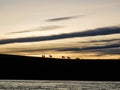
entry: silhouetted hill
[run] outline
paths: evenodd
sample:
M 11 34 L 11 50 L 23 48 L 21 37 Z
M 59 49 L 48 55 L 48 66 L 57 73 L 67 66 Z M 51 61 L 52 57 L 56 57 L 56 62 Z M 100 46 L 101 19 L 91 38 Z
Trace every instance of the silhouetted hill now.
M 109 60 L 98 60 L 100 61 L 94 60 L 74 60 L 60 59 L 46 58 L 28 57 L 24 56 L 10 55 L 0 54 L 0 79 L 29 79 L 52 80 L 88 80 L 101 80 L 101 78 L 100 77 L 104 78 L 102 80 L 112 80 L 113 76 L 111 77 L 110 75 L 114 73 L 116 77 L 120 75 L 118 71 L 120 70 L 118 70 L 120 67 L 120 61 L 116 60 L 113 61 Z M 115 79 L 114 77 L 114 80 L 120 80 L 119 78 Z

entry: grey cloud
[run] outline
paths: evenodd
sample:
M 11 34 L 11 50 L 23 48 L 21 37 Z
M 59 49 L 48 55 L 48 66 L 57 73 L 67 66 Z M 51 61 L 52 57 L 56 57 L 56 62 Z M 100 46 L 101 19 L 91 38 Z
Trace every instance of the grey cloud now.
M 44 48 L 40 49 L 41 48 L 37 49 L 27 49 L 19 50 L 15 50 L 15 52 L 39 52 L 37 51 L 43 52 L 53 50 L 57 50 L 57 48 L 50 48 L 42 49 Z
M 74 16 L 64 17 L 54 18 L 46 20 L 48 22 L 53 22 L 58 21 L 67 20 L 75 18 L 82 16 L 83 16 L 85 15 L 80 15 L 78 16 Z
M 90 41 L 91 43 L 94 42 L 111 42 L 116 41 L 120 41 L 120 39 L 111 39 L 109 40 L 98 40 L 100 41 L 96 40 Z
M 118 43 L 116 44 L 105 45 L 99 46 L 95 46 L 82 48 L 69 48 L 59 50 L 61 51 L 78 51 L 89 50 L 93 50 L 96 49 L 94 50 L 99 49 L 106 49 L 115 48 L 119 48 L 120 46 L 120 44 Z
M 73 47 L 67 46 L 69 47 L 63 46 L 61 48 L 61 45 L 57 47 L 53 47 L 49 48 L 44 47 L 40 48 L 42 47 L 32 48 L 11 48 L 10 51 L 10 53 L 12 49 L 12 52 L 38 52 L 38 51 L 42 52 L 45 51 L 43 52 L 48 51 L 53 51 L 51 50 L 63 52 L 63 51 L 67 52 L 65 51 L 71 52 L 75 52 L 76 53 L 81 52 L 79 53 L 86 52 L 91 52 L 92 53 L 93 52 L 98 53 L 99 56 L 107 54 L 109 54 L 114 55 L 112 54 L 116 55 L 119 55 L 120 53 L 120 40 L 115 39 L 112 39 L 108 41 L 114 41 L 112 42 L 109 43 L 109 42 L 105 44 L 101 45 L 97 45 L 96 47 L 96 45 L 92 45 L 91 47 L 91 45 L 87 47 L 81 47 L 80 49 L 79 44 L 75 47 L 74 45 Z M 88 43 L 90 43 L 89 41 Z M 9 51 L 9 48 L 8 49 Z
M 113 55 L 120 55 L 120 42 L 116 42 L 118 43 L 109 44 L 98 46 L 93 46 L 82 48 L 78 48 L 74 47 L 70 48 L 60 48 L 56 50 L 59 51 L 63 51 L 76 52 L 76 53 L 80 52 L 80 53 L 85 52 L 89 52 L 93 53 L 91 52 L 99 53 L 99 55 L 111 54 L 111 55 L 115 54 Z
M 95 43 L 99 42 L 97 43 L 102 42 L 109 42 L 120 41 L 120 39 L 111 39 L 107 40 L 94 40 L 83 42 L 85 41 L 79 42 L 77 43 Z
M 8 33 L 10 34 L 23 33 L 30 32 L 41 31 L 52 30 L 56 29 L 63 28 L 63 26 L 55 25 L 51 26 L 46 26 L 34 28 L 30 30 L 27 30 L 15 32 Z
M 86 52 L 92 52 L 90 53 L 95 52 L 99 53 L 99 55 L 110 54 L 115 54 L 113 55 L 120 54 L 120 43 L 119 45 L 120 42 L 117 43 L 110 44 L 98 46 L 94 46 L 82 48 L 75 47 L 69 48 L 64 47 L 52 48 L 48 48 L 44 49 L 44 48 L 39 49 L 41 48 L 35 49 L 20 49 L 22 50 L 18 49 L 15 49 L 15 52 L 34 52 L 41 51 L 39 52 L 46 51 L 54 50 L 57 51 L 61 51 L 62 52 L 63 51 L 74 52 L 78 53 L 76 52 L 82 52 L 80 53 L 88 51 Z
M 59 48 L 39 48 L 41 47 L 33 48 L 29 48 L 25 47 L 27 48 L 7 48 L 9 49 L 5 48 L 8 50 L 4 53 L 8 53 L 15 52 L 13 53 L 18 52 L 23 52 L 27 53 L 32 52 L 38 52 L 38 51 L 42 53 L 43 52 L 51 51 L 54 50 L 55 51 Z
M 102 54 L 101 55 L 107 54 L 116 55 L 120 55 L 120 46 L 119 48 L 115 48 L 107 49 L 102 49 L 98 51 Z
M 92 30 L 85 31 L 81 32 L 76 32 L 64 34 L 54 35 L 50 36 L 46 36 L 32 37 L 21 38 L 11 39 L 0 40 L 0 44 L 4 44 L 15 43 L 20 43 L 31 42 L 46 41 L 54 40 L 65 39 L 69 38 L 82 37 L 97 36 L 107 35 L 114 34 L 120 34 L 120 27 L 109 27 L 107 28 L 100 28 Z

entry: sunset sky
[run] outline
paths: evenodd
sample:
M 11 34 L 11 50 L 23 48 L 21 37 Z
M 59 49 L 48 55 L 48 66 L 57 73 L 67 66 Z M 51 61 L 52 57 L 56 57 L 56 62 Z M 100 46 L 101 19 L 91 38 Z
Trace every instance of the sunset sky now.
M 61 58 L 62 55 L 67 56 L 71 56 L 69 57 L 73 58 L 80 57 L 78 58 L 106 59 L 119 59 L 120 57 L 120 0 L 0 0 L 0 53 L 3 54 L 15 54 L 19 55 L 36 56 L 40 56 L 43 54 L 47 55 L 51 54 L 54 58 L 55 57 Z

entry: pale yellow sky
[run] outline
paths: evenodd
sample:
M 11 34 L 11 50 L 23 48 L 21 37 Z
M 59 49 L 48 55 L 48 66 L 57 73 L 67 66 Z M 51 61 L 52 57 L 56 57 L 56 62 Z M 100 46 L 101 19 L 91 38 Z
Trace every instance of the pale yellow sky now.
M 0 37 L 0 53 L 18 54 L 21 55 L 29 55 L 38 56 L 42 54 L 42 53 L 47 54 L 53 54 L 54 56 L 67 55 L 68 55 L 74 58 L 76 57 L 89 58 L 120 58 L 120 44 L 119 46 L 120 40 L 120 28 L 115 28 L 115 30 L 111 30 L 110 28 L 115 27 L 120 27 L 120 0 L 0 0 L 0 32 L 1 30 Z M 88 33 L 84 31 L 94 30 L 98 31 L 99 29 L 100 28 L 105 28 L 106 30 L 102 30 L 101 34 L 98 35 L 99 32 L 96 32 L 97 36 L 96 35 L 90 36 L 90 35 L 82 37 L 81 38 L 81 34 L 76 37 L 70 36 L 72 34 L 76 35 L 75 32 L 79 32 L 77 33 L 83 32 Z M 33 41 L 33 37 L 41 37 L 45 39 L 43 41 L 39 40 L 34 40 L 34 43 Z M 102 33 L 107 33 L 106 29 L 109 29 L 111 33 L 106 35 Z M 58 37 L 53 40 L 50 38 L 56 37 L 55 34 Z M 24 41 L 22 41 L 21 38 L 28 38 Z M 68 34 L 66 35 L 63 39 L 63 34 Z M 28 39 L 32 37 L 32 40 Z M 54 21 L 49 21 L 51 19 Z M 46 39 L 47 37 L 47 41 L 45 41 Z M 56 19 L 58 20 L 53 20 Z M 114 31 L 116 30 L 117 32 Z M 49 37 L 52 36 L 54 37 Z M 90 42 L 93 41 L 95 42 Z

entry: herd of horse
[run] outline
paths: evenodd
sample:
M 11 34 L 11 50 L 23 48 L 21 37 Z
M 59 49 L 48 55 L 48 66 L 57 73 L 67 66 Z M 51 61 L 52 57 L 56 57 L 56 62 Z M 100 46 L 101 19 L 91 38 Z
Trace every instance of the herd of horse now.
M 68 56 L 61 56 L 62 59 L 72 59 Z M 42 58 L 46 58 L 46 56 L 44 55 L 42 55 Z M 49 55 L 49 58 L 53 58 L 53 56 L 51 55 Z M 79 61 L 79 58 L 75 58 L 78 59 Z

